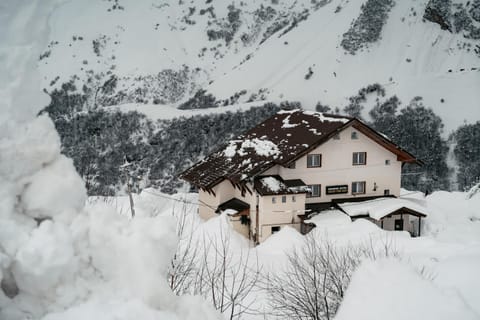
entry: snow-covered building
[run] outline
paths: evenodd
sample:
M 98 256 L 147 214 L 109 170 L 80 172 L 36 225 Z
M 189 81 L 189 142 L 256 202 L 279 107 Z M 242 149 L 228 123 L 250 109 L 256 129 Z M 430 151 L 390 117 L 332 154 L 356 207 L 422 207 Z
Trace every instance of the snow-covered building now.
M 263 241 L 284 226 L 291 226 L 305 233 L 310 226 L 302 222 L 323 211 L 336 208 L 352 218 L 367 218 L 386 230 L 406 230 L 412 233 L 419 233 L 421 219 L 426 213 L 407 200 L 400 198 L 401 170 L 403 163 L 422 163 L 417 158 L 356 118 L 298 110 L 280 112 L 223 146 L 181 174 L 182 178 L 199 189 L 199 215 L 206 219 L 224 211 L 229 215 L 236 230 L 258 243 Z M 374 203 L 365 202 L 378 198 L 389 200 L 381 211 L 378 200 Z

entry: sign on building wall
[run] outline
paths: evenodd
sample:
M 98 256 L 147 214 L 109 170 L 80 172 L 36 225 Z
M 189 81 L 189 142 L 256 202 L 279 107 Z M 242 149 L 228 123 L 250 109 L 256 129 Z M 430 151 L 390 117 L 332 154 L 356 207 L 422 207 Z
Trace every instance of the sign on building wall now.
M 337 185 L 333 186 L 326 186 L 326 194 L 328 195 L 339 194 L 343 194 L 348 193 L 348 185 Z

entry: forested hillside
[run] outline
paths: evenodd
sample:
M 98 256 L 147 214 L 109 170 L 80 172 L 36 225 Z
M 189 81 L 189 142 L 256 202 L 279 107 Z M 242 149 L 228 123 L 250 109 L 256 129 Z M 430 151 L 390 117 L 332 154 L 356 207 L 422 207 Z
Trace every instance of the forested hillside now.
M 62 138 L 63 152 L 75 159 L 75 165 L 85 180 L 90 194 L 110 195 L 122 191 L 127 177 L 132 176 L 137 188 L 156 185 L 166 192 L 173 192 L 182 185 L 175 177 L 180 171 L 229 139 L 277 111 L 281 104 L 326 112 L 350 114 L 361 118 L 425 161 L 424 168 L 405 166 L 403 187 L 424 190 L 467 188 L 479 179 L 480 161 L 477 156 L 480 89 L 480 1 L 440 0 L 405 1 L 383 0 L 348 1 L 344 0 L 300 0 L 295 2 L 278 0 L 225 2 L 217 0 L 163 1 L 90 0 L 66 2 L 53 9 L 50 16 L 51 30 L 49 44 L 38 60 L 45 92 L 53 99 L 44 110 L 52 117 Z

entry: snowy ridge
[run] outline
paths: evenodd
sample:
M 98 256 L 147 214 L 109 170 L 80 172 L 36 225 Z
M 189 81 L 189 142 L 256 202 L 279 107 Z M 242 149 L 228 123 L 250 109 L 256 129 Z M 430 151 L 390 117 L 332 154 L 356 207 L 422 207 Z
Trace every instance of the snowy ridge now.
M 422 19 L 428 0 L 384 1 L 393 4 L 387 11 L 384 25 L 374 27 L 380 29 L 379 40 L 368 42 L 352 56 L 341 45 L 343 35 L 362 12 L 361 6 L 368 1 L 297 1 L 293 7 L 289 1 L 244 2 L 231 4 L 215 1 L 208 4 L 200 0 L 170 4 L 157 1 L 139 3 L 132 0 L 124 0 L 113 6 L 109 1 L 83 1 L 69 1 L 51 12 L 50 24 L 51 28 L 50 43 L 39 62 L 44 87 L 50 91 L 73 78 L 79 90 L 85 83 L 101 95 L 97 103 L 113 105 L 135 102 L 176 106 L 192 97 L 200 87 L 228 105 L 266 99 L 272 101 L 292 100 L 301 102 L 304 107 L 312 109 L 318 101 L 331 106 L 344 106 L 350 96 L 368 84 L 378 83 L 384 86 L 388 96 L 396 94 L 404 104 L 416 96 L 423 96 L 426 106 L 430 106 L 443 118 L 448 132 L 466 121 L 480 119 L 480 110 L 476 102 L 480 100 L 480 58 L 477 40 L 464 37 L 464 33 L 441 30 L 439 25 Z

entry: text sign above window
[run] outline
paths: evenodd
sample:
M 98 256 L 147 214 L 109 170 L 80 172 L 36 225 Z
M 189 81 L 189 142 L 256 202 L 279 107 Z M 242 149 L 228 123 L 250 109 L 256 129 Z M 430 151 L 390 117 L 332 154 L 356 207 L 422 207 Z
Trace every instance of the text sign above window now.
M 334 186 L 326 186 L 326 193 L 327 195 L 338 194 L 343 194 L 348 193 L 348 185 L 338 185 Z

